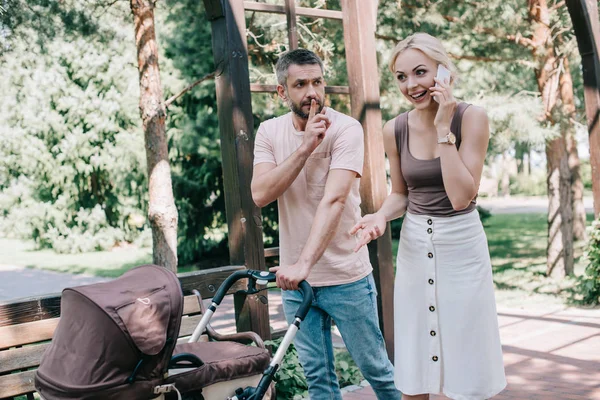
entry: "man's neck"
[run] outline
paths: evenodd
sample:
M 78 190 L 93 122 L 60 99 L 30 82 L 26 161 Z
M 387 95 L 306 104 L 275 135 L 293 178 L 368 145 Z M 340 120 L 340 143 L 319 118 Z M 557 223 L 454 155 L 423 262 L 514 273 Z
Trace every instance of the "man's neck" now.
M 299 116 L 295 113 L 291 111 L 292 121 L 293 125 L 296 131 L 301 132 L 305 130 L 308 119 L 304 119 Z

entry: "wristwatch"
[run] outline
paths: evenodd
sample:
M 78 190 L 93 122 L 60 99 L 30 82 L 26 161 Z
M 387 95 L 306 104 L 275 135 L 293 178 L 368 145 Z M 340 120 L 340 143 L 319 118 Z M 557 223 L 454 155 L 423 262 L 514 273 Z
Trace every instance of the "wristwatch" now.
M 456 142 L 456 136 L 451 132 L 448 133 L 448 134 L 440 138 L 438 137 L 437 143 L 440 144 L 445 144 L 454 145 Z

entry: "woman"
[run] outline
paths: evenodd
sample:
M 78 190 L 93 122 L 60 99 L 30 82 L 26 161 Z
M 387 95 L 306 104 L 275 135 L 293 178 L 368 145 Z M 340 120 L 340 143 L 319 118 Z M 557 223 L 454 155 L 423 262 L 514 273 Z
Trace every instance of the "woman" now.
M 475 201 L 489 139 L 488 115 L 481 108 L 456 101 L 452 94 L 453 72 L 450 80 L 435 79 L 440 64 L 454 72 L 454 68 L 439 40 L 427 34 L 417 33 L 400 42 L 395 48 L 389 66 L 403 95 L 414 107 L 385 124 L 383 131 L 385 149 L 390 163 L 392 190 L 377 213 L 364 216 L 349 233 L 358 235 L 357 249 L 383 234 L 387 222 L 405 214 L 398 251 L 395 287 L 395 383 L 404 394 L 403 399 L 426 400 L 430 394 L 442 393 L 451 399 L 470 400 L 483 400 L 498 394 L 506 385 L 498 328 L 490 258 L 485 234 L 476 209 Z

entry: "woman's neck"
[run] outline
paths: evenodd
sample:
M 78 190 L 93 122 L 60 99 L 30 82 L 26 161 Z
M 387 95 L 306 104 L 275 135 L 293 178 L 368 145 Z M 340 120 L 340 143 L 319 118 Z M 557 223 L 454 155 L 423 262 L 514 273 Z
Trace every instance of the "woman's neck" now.
M 427 131 L 431 130 L 435 131 L 434 121 L 439 107 L 437 103 L 436 103 L 425 109 L 413 109 L 411 118 L 413 122 L 420 127 Z

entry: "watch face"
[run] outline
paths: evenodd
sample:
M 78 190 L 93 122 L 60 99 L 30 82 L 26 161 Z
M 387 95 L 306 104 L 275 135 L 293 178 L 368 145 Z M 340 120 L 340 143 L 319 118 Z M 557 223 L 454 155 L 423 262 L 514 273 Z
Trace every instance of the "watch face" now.
M 449 132 L 447 136 L 448 138 L 448 142 L 451 144 L 455 144 L 456 142 L 456 137 L 451 131 L 450 134 Z

